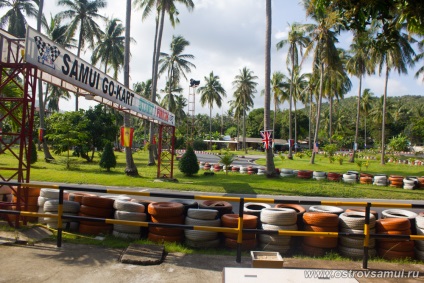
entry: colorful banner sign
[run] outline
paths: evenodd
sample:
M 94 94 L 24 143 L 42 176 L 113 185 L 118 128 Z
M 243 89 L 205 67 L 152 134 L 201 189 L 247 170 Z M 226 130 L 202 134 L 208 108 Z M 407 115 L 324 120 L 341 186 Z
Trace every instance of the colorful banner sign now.
M 93 95 L 98 96 L 118 104 L 123 107 L 131 110 L 146 116 L 161 123 L 173 126 L 175 125 L 175 115 L 161 107 L 144 98 L 138 94 L 127 88 L 114 79 L 75 55 L 30 27 L 28 26 L 27 30 L 25 58 L 26 62 L 34 65 L 41 70 L 49 74 L 86 91 Z
M 134 128 L 128 127 L 121 127 L 120 130 L 120 136 L 121 146 L 126 147 L 132 147 L 133 137 L 134 132 Z
M 262 137 L 262 142 L 264 143 L 264 147 L 267 149 L 271 147 L 272 139 L 271 140 L 272 131 L 260 131 L 260 133 Z

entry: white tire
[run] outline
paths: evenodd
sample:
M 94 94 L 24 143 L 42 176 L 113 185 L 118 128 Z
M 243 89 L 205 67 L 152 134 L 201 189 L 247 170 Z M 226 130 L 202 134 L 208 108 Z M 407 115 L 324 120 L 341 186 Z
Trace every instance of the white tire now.
M 364 254 L 364 249 L 348 248 L 350 247 L 339 246 L 339 248 L 338 249 L 340 254 L 347 257 L 356 258 L 363 258 Z M 368 249 L 368 255 L 371 257 L 375 257 L 376 255 L 377 254 L 375 249 Z
M 80 209 L 80 205 L 78 202 L 70 201 L 65 201 L 67 200 L 63 201 L 63 212 L 66 213 L 78 213 Z M 44 203 L 43 207 L 44 211 L 49 212 L 57 212 L 58 210 L 59 200 L 57 199 L 51 199 L 53 200 L 48 200 Z
M 363 248 L 364 244 L 364 239 L 349 237 L 341 236 L 339 241 L 341 246 L 342 246 L 350 248 L 354 248 L 359 249 Z M 369 241 L 369 248 L 375 248 L 375 244 L 376 242 L 374 238 L 370 238 Z
M 58 222 L 58 218 L 49 217 L 45 217 L 42 219 L 42 223 L 56 223 Z M 74 213 L 65 213 L 62 215 L 66 216 L 67 215 L 71 216 L 75 216 L 78 214 Z M 63 224 L 64 223 L 70 222 L 73 220 L 69 219 L 62 219 Z M 46 214 L 57 214 L 57 212 L 43 212 Z
M 53 199 L 42 197 L 38 197 L 37 201 L 37 205 L 40 207 L 43 207 L 45 202 L 48 200 L 53 200 Z
M 194 241 L 209 241 L 217 239 L 218 235 L 218 233 L 217 232 L 209 231 L 189 230 L 184 230 L 185 238 Z
M 291 225 L 296 223 L 297 221 L 297 214 L 295 210 L 290 208 L 266 208 L 261 210 L 260 219 L 262 223 L 264 223 L 276 225 Z
M 136 234 L 140 234 L 141 232 L 141 227 L 139 226 L 121 225 L 122 224 L 113 224 L 113 230 L 119 232 L 123 233 Z
M 355 174 L 349 173 L 345 173 L 347 174 L 343 174 L 343 180 L 351 179 L 355 179 L 355 180 L 357 179 L 357 175 Z
M 418 231 L 418 228 L 420 228 L 424 229 L 424 215 L 417 215 L 416 219 L 415 219 L 416 221 L 416 225 Z
M 205 226 L 216 227 L 220 227 L 221 225 L 221 220 L 219 219 L 207 220 L 195 219 L 190 217 L 186 217 L 185 220 L 185 225 L 198 226 Z
M 414 212 L 406 210 L 400 209 L 388 209 L 382 211 L 382 218 L 404 218 L 413 219 L 417 217 L 417 214 Z
M 130 197 L 126 195 L 110 195 L 109 194 L 100 196 L 102 198 L 106 198 L 116 200 L 127 201 L 131 201 L 131 197 Z
M 314 177 L 312 178 L 318 181 L 326 180 L 328 178 L 326 177 Z
M 379 181 L 378 182 L 374 182 L 373 185 L 380 186 L 387 186 L 387 182 L 383 182 Z
M 326 172 L 322 171 L 314 171 L 313 173 L 313 177 L 324 177 L 325 179 L 326 175 Z
M 408 178 L 404 178 L 403 181 L 404 185 L 410 185 L 414 186 L 418 183 L 418 179 L 417 178 L 407 177 Z
M 343 178 L 343 180 L 342 178 L 343 182 L 353 184 L 353 183 L 357 183 L 357 179 L 347 179 Z
M 281 168 L 280 171 L 280 173 L 288 174 L 293 175 L 293 171 L 294 170 L 290 169 Z
M 114 230 L 111 234 L 117 238 L 128 239 L 132 240 L 136 240 L 140 239 L 140 233 L 133 233 L 135 234 L 129 233 L 125 233 L 119 232 Z
M 354 229 L 346 228 L 342 228 L 341 227 L 340 232 L 352 234 L 364 234 L 364 230 L 362 229 Z M 369 231 L 370 234 L 375 234 L 376 232 L 375 226 L 374 228 L 370 228 Z
M 187 217 L 194 219 L 205 220 L 212 220 L 216 219 L 218 215 L 218 211 L 213 209 L 199 209 L 189 208 L 187 212 Z
M 404 184 L 403 189 L 410 190 L 414 190 L 415 189 L 415 185 L 412 185 Z
M 328 213 L 339 214 L 343 213 L 344 210 L 341 208 L 334 206 L 329 206 L 320 205 L 316 206 L 310 206 L 309 211 L 312 212 L 321 212 Z
M 58 199 L 60 191 L 57 189 L 53 189 L 43 188 L 40 190 L 40 194 L 39 196 L 47 198 Z M 64 191 L 64 194 L 68 194 L 68 192 L 66 191 Z
M 244 212 L 248 214 L 257 214 L 259 215 L 262 210 L 266 208 L 271 208 L 271 205 L 270 205 L 266 203 L 260 203 L 248 202 L 244 204 Z
M 262 224 L 262 229 L 265 230 L 277 231 L 281 230 L 290 231 L 297 231 L 298 229 L 298 228 L 297 224 L 287 225 L 278 225 L 266 224 Z
M 280 176 L 283 177 L 293 177 L 294 175 L 293 174 L 281 173 L 280 172 Z
M 141 222 L 145 222 L 146 220 L 146 215 L 145 213 L 131 212 L 125 211 L 121 211 L 117 210 L 116 212 L 115 210 L 114 218 L 118 220 L 137 221 Z
M 121 211 L 134 212 L 143 213 L 145 210 L 145 208 L 143 204 L 141 204 L 134 202 L 129 201 L 115 200 L 113 207 L 117 210 Z
M 340 213 L 339 220 L 340 226 L 345 228 L 356 229 L 362 229 L 364 228 L 365 220 L 365 213 L 363 212 L 346 212 L 341 214 Z M 376 220 L 374 215 L 370 213 L 370 217 L 369 226 L 371 228 L 375 227 L 375 222 Z

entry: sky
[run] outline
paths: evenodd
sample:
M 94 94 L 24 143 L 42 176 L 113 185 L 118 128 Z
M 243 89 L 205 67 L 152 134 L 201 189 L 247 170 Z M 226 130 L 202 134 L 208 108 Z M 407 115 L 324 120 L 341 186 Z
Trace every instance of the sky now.
M 178 5 L 180 23 L 174 29 L 166 18 L 162 42 L 162 52 L 169 53 L 169 46 L 173 35 L 181 35 L 191 43 L 186 48 L 185 53 L 194 55 L 192 62 L 197 67 L 187 74 L 187 79 L 193 78 L 200 81 L 200 87 L 212 70 L 218 76 L 227 94 L 221 109 L 214 105 L 212 115 L 224 113 L 229 109 L 228 101 L 233 99 L 234 89 L 232 83 L 236 75 L 245 67 L 250 68 L 258 78 L 257 92 L 254 101 L 254 108 L 264 107 L 264 97 L 259 94 L 264 87 L 265 58 L 264 54 L 265 44 L 265 1 L 255 0 L 193 0 L 196 8 L 190 13 L 184 6 Z M 145 81 L 151 77 L 151 69 L 155 23 L 154 14 L 142 21 L 141 17 L 142 11 L 135 8 L 133 3 L 131 19 L 131 36 L 137 41 L 131 45 L 130 78 L 130 86 L 137 82 Z M 277 51 L 276 46 L 277 42 L 287 38 L 288 26 L 294 22 L 305 23 L 309 20 L 299 1 L 272 0 L 272 15 L 271 72 L 279 71 L 288 74 L 286 64 L 287 48 Z M 393 72 L 390 76 L 388 91 L 388 96 L 417 95 L 423 95 L 424 85 L 421 79 L 413 78 L 418 66 L 408 71 L 407 75 L 400 76 Z M 108 0 L 107 8 L 100 10 L 99 13 L 109 18 L 114 17 L 120 19 L 125 26 L 125 1 L 121 0 L 117 1 Z M 366 77 L 363 83 L 363 88 L 370 88 L 377 98 L 382 95 L 384 90 L 384 74 Z M 58 5 L 58 0 L 45 0 L 44 13 L 49 20 L 50 13 L 54 15 L 66 8 Z M 203 108 L 200 104 L 200 95 L 196 94 L 195 114 L 202 113 L 209 114 L 209 109 L 206 104 Z M 352 36 L 346 32 L 339 39 L 339 46 L 347 49 L 351 43 Z M 60 105 L 61 110 L 74 110 L 74 95 L 69 102 L 61 100 Z M 357 78 L 351 77 L 353 86 L 351 90 L 345 97 L 357 96 L 358 90 Z M 81 108 L 87 109 L 95 103 L 80 97 L 79 102 Z M 188 98 L 189 88 L 189 82 L 182 79 L 180 83 L 184 90 L 183 94 Z M 305 73 L 311 71 L 311 62 L 306 60 L 302 69 Z M 159 80 L 158 89 L 163 89 L 166 81 L 165 74 Z M 89 62 L 91 54 L 88 50 L 81 56 Z M 35 28 L 35 21 L 30 19 L 29 24 Z M 122 73 L 118 78 L 122 84 L 123 80 Z M 4 15 L 4 10 L 0 10 L 0 15 Z M 104 24 L 99 21 L 99 25 L 103 28 Z M 288 108 L 286 103 L 281 108 Z M 76 54 L 76 49 L 70 51 Z M 417 64 L 422 66 L 423 62 Z

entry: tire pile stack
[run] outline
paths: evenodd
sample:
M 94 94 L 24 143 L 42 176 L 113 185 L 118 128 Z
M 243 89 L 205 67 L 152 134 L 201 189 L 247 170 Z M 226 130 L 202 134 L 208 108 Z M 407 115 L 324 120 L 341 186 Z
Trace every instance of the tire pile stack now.
M 247 174 L 250 175 L 256 174 L 257 172 L 257 168 L 255 168 L 252 166 L 248 166 L 247 170 Z
M 364 234 L 365 212 L 346 212 L 339 215 L 340 232 L 358 234 Z M 363 244 L 365 243 L 363 238 L 350 237 L 340 236 L 339 239 L 339 253 L 344 256 L 356 259 L 363 258 L 364 254 Z M 369 256 L 376 256 L 375 242 L 375 238 L 370 238 L 368 248 L 369 246 L 368 253 Z M 370 227 L 370 234 L 375 234 L 375 224 L 376 220 L 374 215 L 370 213 L 369 229 Z
M 239 172 L 240 171 L 240 167 L 236 166 L 232 166 L 232 170 L 231 168 L 232 172 Z
M 320 171 L 314 171 L 313 174 L 313 179 L 318 180 L 326 180 L 327 178 L 326 172 Z
M 293 177 L 294 174 L 292 169 L 287 169 L 284 168 L 280 169 L 280 176 L 283 177 Z
M 240 166 L 239 172 L 241 173 L 239 174 L 246 174 L 247 172 L 247 167 Z
M 401 188 L 403 187 L 403 176 L 395 175 L 390 175 L 389 179 L 390 187 Z
M 98 218 L 106 218 L 110 219 L 114 217 L 114 209 L 113 205 L 115 200 L 114 199 L 98 197 L 99 196 L 83 196 L 82 198 L 79 216 Z M 83 234 L 93 235 L 104 234 L 108 234 L 112 233 L 113 225 L 102 222 L 97 222 L 84 220 L 80 220 L 79 232 Z
M 185 238 L 185 244 L 190 247 L 195 248 L 217 248 L 220 244 L 219 236 L 218 232 L 209 231 L 191 230 L 184 230 Z M 185 225 L 202 226 L 221 227 L 221 221 L 218 217 L 218 211 L 210 209 L 199 209 L 189 208 L 187 212 L 187 216 L 185 219 Z
M 12 202 L 13 198 L 12 189 L 8 186 L 0 186 L 0 201 L 3 202 Z
M 307 212 L 303 214 L 304 228 L 305 231 L 322 232 L 338 232 L 339 218 L 337 214 L 320 212 Z M 337 248 L 338 241 L 338 237 L 309 236 L 303 237 L 302 249 L 304 254 L 311 256 L 322 256 L 333 249 Z
M 387 186 L 387 175 L 376 174 L 373 179 L 373 185 L 382 186 Z
M 79 214 L 80 208 L 80 204 L 74 201 L 64 200 L 63 203 L 63 215 L 75 216 Z M 59 201 L 60 200 L 56 199 L 45 200 L 43 207 L 44 213 L 49 214 L 58 214 L 58 209 Z M 62 229 L 69 228 L 70 231 L 78 231 L 78 222 L 72 221 L 69 219 L 62 219 Z M 51 218 L 45 217 L 43 221 L 50 228 L 57 229 L 59 228 L 57 224 L 58 220 L 57 218 Z
M 55 189 L 42 188 L 40 191 L 39 196 L 37 199 L 38 211 L 38 213 L 45 213 L 44 206 L 45 202 L 49 200 L 58 200 L 60 191 Z M 47 219 L 48 218 L 41 217 L 38 219 L 39 223 L 46 224 L 45 219 Z M 64 191 L 64 201 L 69 199 L 69 193 L 66 191 Z M 50 219 L 53 221 L 57 222 L 57 220 L 55 219 Z
M 327 175 L 327 180 L 331 181 L 335 181 L 337 182 L 341 180 L 342 176 L 341 174 L 333 172 L 328 172 Z
M 343 174 L 343 182 L 348 183 L 356 183 L 357 181 L 357 175 L 353 173 L 347 173 Z
M 241 247 L 242 250 L 254 250 L 257 244 L 256 239 L 256 234 L 250 233 L 243 233 L 243 237 Z M 224 214 L 221 218 L 222 227 L 234 228 L 238 228 L 238 224 L 239 214 Z M 257 229 L 257 222 L 258 218 L 256 216 L 247 214 L 243 214 L 243 229 Z M 233 249 L 237 247 L 237 240 L 238 234 L 225 232 L 223 233 L 224 237 L 224 243 L 225 247 Z
M 211 169 L 211 165 L 207 162 L 206 162 L 203 167 L 203 170 L 208 171 Z
M 261 211 L 266 208 L 271 208 L 271 205 L 264 203 L 257 203 L 249 202 L 244 204 L 243 213 L 256 216 L 258 219 L 257 228 L 260 229 L 261 229 L 262 225 L 260 218 Z
M 120 220 L 133 221 L 146 222 L 145 206 L 136 202 L 127 201 L 119 200 L 115 200 L 114 207 L 116 210 L 114 214 L 114 218 Z M 120 238 L 137 240 L 141 238 L 141 226 L 134 226 L 118 224 L 113 224 L 113 236 Z
M 373 182 L 373 175 L 371 174 L 365 173 L 361 173 L 360 176 L 359 180 L 361 184 L 372 184 Z
M 258 175 L 262 175 L 266 174 L 266 169 L 267 168 L 262 167 L 258 168 L 257 176 Z
M 382 211 L 382 217 L 383 219 L 388 218 L 407 218 L 410 222 L 411 230 L 412 234 L 416 234 L 415 225 L 416 227 L 415 220 L 417 216 L 418 215 L 414 212 L 408 210 L 400 209 L 388 209 Z
M 399 259 L 414 258 L 414 241 L 401 241 L 394 239 L 377 239 L 377 244 L 378 248 L 377 251 L 379 256 L 383 258 L 388 260 Z M 376 226 L 377 234 L 394 235 L 411 235 L 411 226 L 410 221 L 406 218 L 384 218 L 386 219 L 376 220 Z
M 403 179 L 403 188 L 405 189 L 412 190 L 418 188 L 419 186 L 418 178 L 416 177 L 407 177 Z
M 297 225 L 298 230 L 300 231 L 304 230 L 303 214 L 306 212 L 305 208 L 300 205 L 296 204 L 277 204 L 276 203 L 275 208 L 288 208 L 292 209 L 296 211 L 297 219 L 296 223 Z M 293 251 L 299 247 L 300 247 L 302 243 L 303 237 L 297 236 L 292 236 L 291 242 L 292 242 Z
M 20 204 L 21 206 L 21 210 L 26 211 L 24 210 L 31 212 L 38 212 L 38 199 L 40 192 L 41 188 L 29 188 L 25 189 L 21 189 L 21 196 L 22 196 Z M 10 187 L 6 187 L 11 191 L 13 197 L 12 201 L 17 204 L 17 189 L 15 189 L 15 191 L 11 190 Z M 27 217 L 28 222 L 37 222 L 38 218 L 36 217 Z M 24 195 L 26 190 L 28 195 L 27 203 L 27 207 L 25 210 L 25 205 L 24 201 L 25 201 Z M 11 198 L 9 197 L 11 196 L 7 197 L 5 198 Z
M 213 209 L 218 211 L 218 217 L 220 218 L 225 214 L 231 214 L 233 213 L 232 209 L 232 205 L 228 202 L 224 201 L 217 201 L 207 200 L 202 203 L 199 204 L 199 208 L 206 209 Z
M 80 203 L 80 206 L 82 203 L 82 198 L 85 196 L 97 197 L 96 196 L 95 194 L 85 193 L 75 192 L 73 192 L 69 194 L 69 199 L 70 201 L 74 201 Z
M 424 241 L 417 240 L 416 242 L 415 240 L 415 252 L 416 258 L 422 261 L 424 261 Z M 416 229 L 417 233 L 415 234 L 422 236 L 424 235 L 424 215 L 421 215 L 421 214 L 416 217 Z
M 297 214 L 295 210 L 291 208 L 264 208 L 261 213 L 260 219 L 262 223 L 262 229 L 275 231 L 282 230 L 297 231 L 298 227 L 296 223 L 297 221 Z M 272 251 L 276 251 L 284 254 L 288 252 L 291 246 L 291 236 L 277 235 L 259 234 L 259 245 L 262 250 Z
M 316 206 L 310 206 L 309 211 L 310 212 L 316 212 L 329 213 L 339 215 L 345 211 L 343 209 L 339 207 L 333 206 L 318 205 Z
M 297 173 L 297 177 L 303 179 L 311 179 L 313 175 L 313 171 L 309 170 L 299 170 Z
M 424 177 L 419 177 L 417 178 L 418 182 L 418 187 L 420 188 L 424 188 Z
M 184 205 L 180 203 L 174 202 L 155 202 L 148 205 L 148 211 L 151 217 L 151 221 L 154 223 L 181 224 L 184 224 Z M 154 227 L 149 227 L 148 239 L 154 242 L 160 243 L 165 242 L 183 242 L 184 232 L 182 229 L 171 228 Z
M 217 164 L 214 165 L 213 170 L 215 172 L 220 172 L 222 168 L 222 166 L 221 165 L 217 163 Z

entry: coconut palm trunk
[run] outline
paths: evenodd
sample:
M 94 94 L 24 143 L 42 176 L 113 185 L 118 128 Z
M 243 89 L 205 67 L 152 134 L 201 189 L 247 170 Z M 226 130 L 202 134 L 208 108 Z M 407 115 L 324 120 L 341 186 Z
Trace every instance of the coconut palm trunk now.
M 381 164 L 384 165 L 385 163 L 385 134 L 386 114 L 386 106 L 387 94 L 387 90 L 389 74 L 389 67 L 386 66 L 386 72 L 385 83 L 383 99 L 383 104 L 382 123 L 382 127 L 381 146 Z
M 131 0 L 126 0 L 126 21 L 125 38 L 124 73 L 124 86 L 129 88 L 129 68 L 130 46 L 130 36 L 131 14 Z M 138 171 L 133 159 L 132 152 L 132 147 L 125 147 L 126 165 L 125 171 L 126 175 L 133 176 L 138 176 Z M 124 114 L 124 127 L 131 127 L 130 118 L 130 114 L 126 111 Z
M 360 116 L 361 95 L 362 81 L 362 75 L 360 75 L 359 78 L 359 86 L 357 104 L 357 112 L 356 123 L 355 134 L 353 151 L 352 155 L 349 160 L 349 162 L 353 163 L 355 159 L 355 156 L 358 145 L 359 128 Z
M 314 136 L 314 146 L 318 141 L 318 136 L 320 121 L 321 110 L 322 98 L 323 89 L 324 71 L 324 64 L 322 63 L 320 63 L 320 86 L 319 97 L 317 103 L 317 108 L 316 125 Z M 314 164 L 315 157 L 316 153 L 314 149 L 312 152 L 310 163 L 310 164 Z

